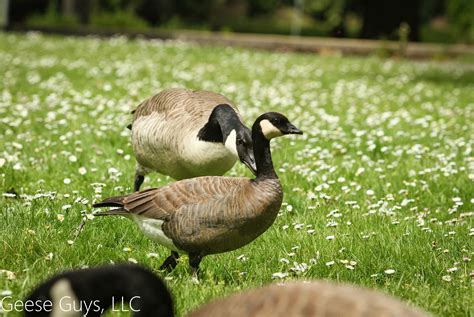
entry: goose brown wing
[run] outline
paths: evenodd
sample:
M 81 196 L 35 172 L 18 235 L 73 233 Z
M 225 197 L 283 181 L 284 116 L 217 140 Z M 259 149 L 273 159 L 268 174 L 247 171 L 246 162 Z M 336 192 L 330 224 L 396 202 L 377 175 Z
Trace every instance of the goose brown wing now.
M 188 91 L 188 99 L 185 103 L 185 111 L 191 115 L 196 116 L 201 115 L 208 116 L 214 107 L 220 104 L 227 104 L 231 106 L 235 110 L 237 114 L 239 114 L 239 110 L 229 99 L 224 96 L 220 94 L 208 91 Z
M 162 114 L 168 119 L 183 117 L 183 115 L 196 119 L 207 118 L 210 114 L 215 106 L 219 104 L 228 104 L 232 106 L 238 114 L 238 109 L 225 97 L 219 94 L 207 91 L 193 91 L 181 88 L 172 88 L 170 89 L 166 89 L 142 102 L 133 112 L 133 121 L 135 121 L 138 117 L 150 115 L 154 112 Z
M 185 89 L 176 89 L 168 89 L 164 90 L 157 94 L 145 100 L 141 103 L 138 106 L 134 111 L 132 111 L 134 121 L 139 117 L 143 116 L 147 116 L 155 112 L 162 114 L 165 114 L 173 109 L 178 110 L 182 107 L 180 107 L 181 102 L 180 101 L 184 99 L 186 95 Z
M 242 186 L 249 182 L 248 178 L 222 177 L 199 177 L 173 183 L 163 187 L 150 189 L 132 194 L 123 199 L 125 209 L 130 213 L 156 219 L 168 220 L 172 214 L 186 206 L 220 200 L 225 197 L 231 195 Z

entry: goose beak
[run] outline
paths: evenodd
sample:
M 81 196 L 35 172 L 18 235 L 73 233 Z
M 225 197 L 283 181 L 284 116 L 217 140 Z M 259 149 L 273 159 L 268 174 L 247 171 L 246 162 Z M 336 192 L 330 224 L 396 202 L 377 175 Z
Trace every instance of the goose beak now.
M 286 134 L 303 134 L 303 131 L 294 126 L 293 124 L 289 123 L 288 123 L 286 128 L 284 132 Z
M 241 160 L 242 163 L 248 167 L 251 172 L 252 172 L 255 176 L 257 172 L 256 163 L 254 157 L 255 156 L 251 153 L 247 153 Z

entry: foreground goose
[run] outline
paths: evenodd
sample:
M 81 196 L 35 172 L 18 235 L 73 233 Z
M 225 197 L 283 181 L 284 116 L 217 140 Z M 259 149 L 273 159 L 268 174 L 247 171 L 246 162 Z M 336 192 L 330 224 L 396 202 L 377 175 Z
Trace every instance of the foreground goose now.
M 310 282 L 291 282 L 287 284 L 279 285 L 275 284 L 261 288 L 247 291 L 214 301 L 189 314 L 188 317 L 239 317 L 243 316 L 252 317 L 328 317 L 333 316 L 356 317 L 428 317 L 428 314 L 409 306 L 397 299 L 379 292 L 355 286 L 318 281 Z
M 222 175 L 232 167 L 238 158 L 255 173 L 255 168 L 250 130 L 243 124 L 237 108 L 225 97 L 216 93 L 205 91 L 192 91 L 185 89 L 176 88 L 164 90 L 141 103 L 133 113 L 133 121 L 131 125 L 132 135 L 132 145 L 137 161 L 134 190 L 138 191 L 146 174 L 156 171 L 178 180 L 200 176 L 217 175 Z
M 101 316 L 104 312 L 115 305 L 115 309 L 125 308 L 134 312 L 133 316 L 150 317 L 148 316 L 169 317 L 174 317 L 172 297 L 161 280 L 148 270 L 137 265 L 127 264 L 120 264 L 65 272 L 52 277 L 37 287 L 24 302 L 24 310 L 25 316 L 30 317 L 48 316 L 57 317 Z
M 132 316 L 173 317 L 173 302 L 170 294 L 162 282 L 147 270 L 136 265 L 111 265 L 98 268 L 77 270 L 59 274 L 40 285 L 25 302 L 31 301 L 37 304 L 24 313 L 28 316 L 52 316 L 56 317 L 89 316 L 99 316 L 114 302 L 116 311 L 124 308 L 134 312 Z M 300 281 L 279 285 L 275 284 L 247 291 L 216 300 L 190 313 L 188 317 L 326 317 L 334 316 L 355 317 L 376 317 L 380 316 L 391 317 L 428 317 L 428 314 L 409 306 L 397 299 L 379 292 L 359 287 L 322 281 Z M 71 307 L 82 308 L 82 312 L 71 312 Z M 48 301 L 52 302 L 49 306 L 45 305 Z
M 145 234 L 158 243 L 172 250 L 172 254 L 166 259 L 160 269 L 173 270 L 180 252 L 189 254 L 189 265 L 196 274 L 202 258 L 207 255 L 225 252 L 237 249 L 251 242 L 268 229 L 275 219 L 281 206 L 283 194 L 279 180 L 274 170 L 270 149 L 270 139 L 287 134 L 303 134 L 284 115 L 274 112 L 268 112 L 257 118 L 252 128 L 253 149 L 257 168 L 256 179 L 210 176 L 179 181 L 159 188 L 154 188 L 124 196 L 112 197 L 94 205 L 94 207 L 119 207 L 108 211 L 96 213 L 95 216 L 116 215 L 131 217 Z

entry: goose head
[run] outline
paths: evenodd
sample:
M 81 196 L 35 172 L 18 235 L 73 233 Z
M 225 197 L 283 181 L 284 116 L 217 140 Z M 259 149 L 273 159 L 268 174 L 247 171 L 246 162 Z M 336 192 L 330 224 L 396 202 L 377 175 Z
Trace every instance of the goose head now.
M 129 304 L 134 316 L 174 317 L 173 299 L 164 282 L 151 271 L 141 266 L 130 264 L 118 264 L 68 271 L 57 274 L 36 287 L 25 300 L 24 313 L 25 317 L 51 316 L 62 317 L 99 316 L 115 304 Z
M 270 140 L 273 138 L 289 134 L 302 134 L 303 132 L 292 124 L 283 114 L 276 112 L 266 112 L 257 118 L 252 127 L 252 137 L 254 150 L 254 154 L 256 159 L 257 171 L 257 179 L 278 179 L 273 166 L 270 148 Z
M 256 165 L 253 150 L 253 145 L 252 141 L 251 132 L 248 128 L 239 121 L 239 123 L 235 124 L 227 136 L 223 136 L 225 137 L 224 144 L 226 148 L 239 158 L 242 163 L 248 167 L 253 174 L 256 174 Z
M 254 124 L 253 129 L 258 129 L 261 133 L 267 140 L 284 135 L 291 134 L 303 134 L 303 131 L 294 126 L 283 114 L 276 112 L 267 112 L 258 117 Z
M 252 138 L 250 129 L 243 124 L 239 116 L 231 106 L 227 104 L 218 104 L 213 110 L 206 125 L 199 131 L 198 136 L 200 140 L 211 142 L 222 142 L 229 152 L 231 153 L 250 169 L 255 175 L 256 171 L 256 165 L 253 151 Z

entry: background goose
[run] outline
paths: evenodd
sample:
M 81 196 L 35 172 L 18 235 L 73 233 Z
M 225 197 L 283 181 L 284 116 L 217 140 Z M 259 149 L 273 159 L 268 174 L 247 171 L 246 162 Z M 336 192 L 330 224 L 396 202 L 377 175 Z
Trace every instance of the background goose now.
M 225 97 L 216 93 L 205 91 L 194 91 L 178 88 L 164 90 L 141 103 L 133 113 L 132 132 L 132 145 L 137 161 L 134 190 L 138 191 L 146 174 L 156 171 L 178 180 L 200 176 L 215 175 L 222 175 L 232 167 L 238 158 L 255 173 L 255 168 L 250 130 L 243 124 L 237 108 Z
M 328 317 L 333 316 L 356 317 L 428 317 L 428 314 L 410 307 L 401 301 L 382 293 L 354 286 L 319 281 L 311 282 L 293 282 L 282 285 L 276 284 L 230 296 L 213 302 L 204 306 L 189 314 L 188 317 L 240 317 L 244 316 L 251 317 Z
M 287 134 L 301 134 L 302 132 L 289 122 L 284 115 L 274 112 L 268 112 L 257 118 L 252 128 L 253 149 L 257 168 L 256 179 L 211 176 L 194 178 L 175 182 L 163 187 L 150 189 L 124 196 L 112 197 L 94 205 L 94 207 L 120 207 L 108 211 L 94 214 L 98 216 L 107 215 L 121 215 L 133 218 L 145 234 L 155 241 L 174 251 L 166 260 L 160 268 L 171 270 L 175 267 L 179 252 L 189 253 L 189 263 L 195 274 L 202 258 L 207 255 L 229 251 L 242 247 L 255 239 L 261 234 L 274 222 L 282 202 L 283 195 L 280 183 L 273 167 L 269 142 L 271 138 Z
M 134 310 L 133 316 L 137 317 L 141 316 L 174 317 L 172 297 L 161 280 L 148 270 L 139 266 L 130 264 L 120 264 L 65 272 L 54 276 L 37 287 L 29 296 L 25 302 L 30 301 L 36 304 L 24 312 L 26 317 L 32 316 L 77 317 L 87 315 L 88 317 L 99 316 L 115 303 L 119 305 L 123 302 L 124 306 L 130 304 L 130 309 Z

